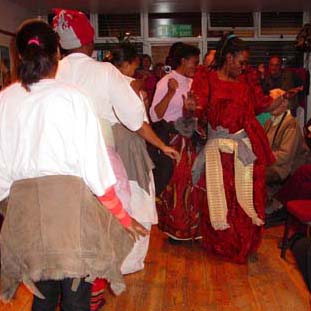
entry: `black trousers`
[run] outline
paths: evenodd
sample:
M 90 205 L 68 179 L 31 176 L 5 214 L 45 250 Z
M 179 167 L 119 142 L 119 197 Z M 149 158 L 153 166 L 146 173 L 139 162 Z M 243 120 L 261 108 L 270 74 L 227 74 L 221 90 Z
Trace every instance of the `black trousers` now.
M 164 154 L 158 149 L 154 146 L 150 144 L 147 145 L 150 158 L 151 158 L 155 165 L 153 172 L 155 184 L 155 190 L 158 197 L 165 188 L 169 182 L 172 176 L 174 168 L 174 164 L 173 160 L 168 157 Z M 172 133 L 176 134 L 178 132 L 174 129 L 174 125 L 163 120 L 153 123 L 152 127 L 155 132 L 161 139 L 165 144 L 169 145 L 170 139 L 170 134 Z
M 33 302 L 32 311 L 55 311 L 58 303 L 60 299 L 61 311 L 90 311 L 90 304 L 91 288 L 92 284 L 87 282 L 82 278 L 78 287 L 77 291 L 72 291 L 72 283 L 73 279 L 69 278 L 63 280 L 58 281 L 50 280 L 37 282 L 36 285 L 39 290 L 43 295 L 46 299 L 41 299 L 35 296 Z

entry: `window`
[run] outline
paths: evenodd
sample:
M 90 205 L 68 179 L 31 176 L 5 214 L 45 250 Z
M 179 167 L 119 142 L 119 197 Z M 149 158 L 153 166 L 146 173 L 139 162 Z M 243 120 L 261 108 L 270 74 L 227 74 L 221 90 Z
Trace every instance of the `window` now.
M 124 34 L 128 34 L 131 36 L 141 36 L 140 14 L 121 14 L 117 15 L 113 14 L 98 14 L 98 37 L 115 37 L 124 36 Z
M 250 49 L 250 63 L 255 66 L 256 66 L 262 63 L 266 65 L 268 64 L 270 56 L 273 55 L 278 55 L 283 59 L 283 64 L 287 67 L 303 67 L 303 54 L 296 50 L 292 41 L 262 41 L 258 42 L 250 41 L 245 40 Z M 208 42 L 208 50 L 216 48 L 218 42 Z
M 208 15 L 208 22 L 207 37 L 221 37 L 224 32 L 233 31 L 237 36 L 244 37 L 254 37 L 254 20 L 253 13 L 249 12 L 243 13 L 221 12 L 213 12 Z
M 298 31 L 299 31 L 303 24 L 303 12 L 261 12 L 261 35 L 296 35 Z
M 218 28 L 249 28 L 254 26 L 253 15 L 252 13 L 243 13 L 221 12 L 214 12 L 209 14 L 209 29 Z

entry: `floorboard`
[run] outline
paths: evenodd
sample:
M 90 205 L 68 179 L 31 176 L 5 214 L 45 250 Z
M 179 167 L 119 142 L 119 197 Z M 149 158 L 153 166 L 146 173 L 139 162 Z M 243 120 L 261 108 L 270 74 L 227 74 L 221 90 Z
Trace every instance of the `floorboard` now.
M 216 257 L 207 255 L 200 247 L 199 242 L 187 243 L 180 245 L 171 245 L 160 231 L 155 226 L 152 231 L 150 249 L 146 261 L 145 270 L 125 277 L 127 288 L 126 292 L 117 297 L 107 292 L 107 302 L 102 311 L 109 311 L 259 311 L 310 311 L 310 295 L 296 266 L 295 261 L 290 251 L 288 252 L 286 262 L 280 258 L 280 250 L 276 247 L 282 235 L 282 226 L 266 230 L 263 242 L 259 251 L 259 258 L 257 262 L 244 265 L 237 265 L 220 260 Z M 31 311 L 32 296 L 24 286 L 20 286 L 16 296 L 12 303 L 8 304 L 0 303 L 0 311 Z

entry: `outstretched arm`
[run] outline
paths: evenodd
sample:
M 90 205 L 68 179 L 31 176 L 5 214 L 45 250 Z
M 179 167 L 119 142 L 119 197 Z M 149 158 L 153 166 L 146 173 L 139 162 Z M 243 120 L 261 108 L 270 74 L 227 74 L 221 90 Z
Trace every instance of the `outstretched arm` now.
M 145 139 L 145 140 L 159 149 L 165 154 L 171 158 L 173 159 L 177 159 L 179 158 L 179 154 L 175 149 L 171 147 L 166 145 L 156 134 L 148 123 L 144 122 L 142 127 L 137 131 L 138 134 Z
M 129 216 L 127 212 L 123 208 L 121 202 L 117 196 L 113 187 L 110 187 L 103 196 L 98 197 L 98 200 L 117 218 L 121 224 L 128 232 L 132 237 L 135 240 L 139 239 L 140 236 L 146 236 L 149 232 L 140 224 L 134 219 Z

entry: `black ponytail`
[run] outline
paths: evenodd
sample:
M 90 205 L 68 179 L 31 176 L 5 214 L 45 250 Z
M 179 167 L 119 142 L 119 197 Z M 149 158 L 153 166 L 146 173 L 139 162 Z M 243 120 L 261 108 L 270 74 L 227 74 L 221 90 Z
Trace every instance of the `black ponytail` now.
M 247 49 L 247 47 L 244 41 L 239 38 L 231 32 L 224 35 L 217 45 L 217 51 L 216 49 L 215 59 L 212 65 L 213 68 L 218 69 L 222 68 L 226 60 L 226 55 L 230 53 L 230 54 L 234 55 Z
M 17 34 L 16 41 L 16 45 L 20 58 L 18 68 L 18 77 L 22 84 L 28 92 L 30 90 L 29 86 L 48 76 L 53 71 L 57 65 L 58 41 L 59 41 L 58 36 L 48 24 L 40 20 L 29 20 L 22 24 Z

